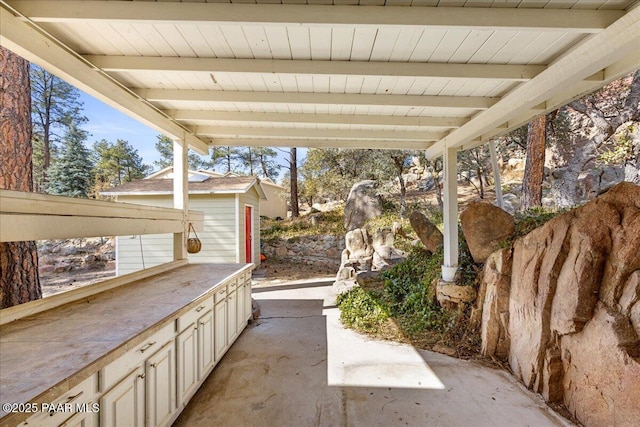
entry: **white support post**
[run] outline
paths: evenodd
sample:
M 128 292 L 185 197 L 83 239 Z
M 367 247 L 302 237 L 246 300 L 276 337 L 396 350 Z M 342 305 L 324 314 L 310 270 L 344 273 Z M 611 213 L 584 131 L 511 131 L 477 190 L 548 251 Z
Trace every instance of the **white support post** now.
M 497 206 L 503 209 L 503 199 L 502 194 L 500 172 L 498 166 L 496 151 L 495 146 L 495 141 L 492 140 L 489 144 L 490 156 L 493 172 L 496 198 L 496 202 Z
M 447 282 L 453 282 L 458 266 L 458 213 L 457 190 L 457 150 L 454 148 L 446 148 L 444 151 L 443 165 L 444 167 L 444 264 L 442 267 L 442 279 Z
M 173 145 L 173 194 L 174 208 L 183 210 L 183 220 L 184 228 L 183 233 L 174 233 L 174 260 L 187 259 L 186 242 L 186 238 L 188 231 L 188 176 L 187 155 L 188 149 L 186 143 L 178 140 L 174 140 Z

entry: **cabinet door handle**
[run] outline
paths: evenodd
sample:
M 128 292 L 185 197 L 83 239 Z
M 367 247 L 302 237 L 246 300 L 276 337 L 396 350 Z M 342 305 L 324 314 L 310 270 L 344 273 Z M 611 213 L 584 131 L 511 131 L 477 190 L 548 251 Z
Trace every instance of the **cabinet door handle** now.
M 65 403 L 69 403 L 79 397 L 85 392 L 81 391 L 79 393 L 73 396 L 68 397 L 68 398 Z
M 146 374 L 144 373 L 141 374 L 140 375 L 139 373 L 138 378 L 143 379 L 146 377 Z
M 151 368 L 156 368 L 156 364 L 154 363 L 153 363 L 149 365 Z
M 202 311 L 205 307 L 206 306 L 201 306 L 197 308 L 196 311 L 197 312 L 198 312 Z
M 143 347 L 139 350 L 142 354 L 143 353 L 151 347 L 156 344 L 155 340 L 154 342 L 150 342 L 148 343 Z

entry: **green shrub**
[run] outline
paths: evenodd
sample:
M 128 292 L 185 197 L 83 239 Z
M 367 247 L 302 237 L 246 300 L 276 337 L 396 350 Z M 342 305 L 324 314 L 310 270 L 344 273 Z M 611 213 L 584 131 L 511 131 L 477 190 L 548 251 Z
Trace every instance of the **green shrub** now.
M 340 318 L 343 324 L 348 327 L 363 332 L 368 333 L 377 334 L 383 326 L 389 320 L 390 314 L 388 309 L 381 301 L 381 296 L 374 291 L 367 291 L 360 287 L 356 287 L 348 292 L 337 296 L 337 303 L 341 311 Z

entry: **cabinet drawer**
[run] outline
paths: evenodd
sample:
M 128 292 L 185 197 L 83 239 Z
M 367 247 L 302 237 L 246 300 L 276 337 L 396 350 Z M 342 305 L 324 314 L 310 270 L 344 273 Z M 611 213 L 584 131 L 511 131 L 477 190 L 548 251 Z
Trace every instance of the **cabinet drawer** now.
M 238 278 L 236 278 L 228 282 L 228 292 L 230 293 L 237 289 L 238 283 Z
M 150 356 L 174 338 L 175 334 L 175 330 L 174 321 L 169 322 L 158 331 L 105 367 L 100 371 L 101 375 L 100 388 L 102 392 L 106 391 L 139 366 Z
M 198 305 L 182 315 L 177 319 L 177 329 L 179 333 L 198 320 L 199 316 L 200 317 L 208 311 L 213 309 L 214 300 L 210 295 L 200 301 L 199 301 Z
M 227 286 L 225 285 L 220 288 L 216 291 L 214 296 L 215 302 L 215 304 L 220 303 L 218 302 L 224 301 L 227 296 Z
M 35 414 L 19 426 L 57 426 L 72 418 L 77 412 L 90 413 L 98 412 L 99 406 L 93 404 L 98 382 L 96 373 L 56 399 L 39 405 L 42 412 Z

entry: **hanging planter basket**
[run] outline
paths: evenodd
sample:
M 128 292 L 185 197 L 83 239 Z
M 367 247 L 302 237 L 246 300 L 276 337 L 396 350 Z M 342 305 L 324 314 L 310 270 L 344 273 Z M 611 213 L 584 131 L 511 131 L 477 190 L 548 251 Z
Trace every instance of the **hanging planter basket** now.
M 192 224 L 190 222 L 189 225 L 189 230 L 187 242 L 187 252 L 193 254 L 200 252 L 201 248 L 202 248 L 202 244 L 196 233 L 194 228 Z M 195 236 L 196 237 L 191 237 L 191 233 L 192 231 Z

